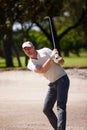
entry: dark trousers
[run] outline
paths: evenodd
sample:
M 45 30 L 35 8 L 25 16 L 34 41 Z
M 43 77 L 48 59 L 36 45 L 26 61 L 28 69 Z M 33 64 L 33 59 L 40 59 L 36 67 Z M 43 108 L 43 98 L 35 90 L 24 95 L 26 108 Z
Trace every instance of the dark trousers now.
M 68 94 L 69 84 L 69 79 L 67 75 L 64 76 L 53 83 L 50 83 L 49 86 L 50 86 L 46 97 L 44 106 L 43 111 L 45 115 L 46 115 L 52 126 L 55 130 L 65 130 L 66 126 L 66 106 Z M 53 110 L 54 105 L 57 100 L 57 113 L 58 111 L 57 117 Z

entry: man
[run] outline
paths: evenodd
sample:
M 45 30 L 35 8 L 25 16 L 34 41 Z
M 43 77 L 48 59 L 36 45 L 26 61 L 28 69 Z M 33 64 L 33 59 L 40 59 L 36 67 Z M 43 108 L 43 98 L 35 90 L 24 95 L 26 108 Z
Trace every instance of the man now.
M 30 59 L 28 65 L 27 64 L 28 69 L 29 69 L 37 73 L 43 74 L 43 76 L 44 76 L 48 79 L 50 83 L 49 84 L 49 89 L 46 97 L 44 106 L 43 111 L 44 113 L 47 117 L 49 121 L 54 129 L 55 130 L 65 130 L 66 126 L 66 106 L 68 94 L 69 84 L 69 79 L 66 73 L 62 67 L 59 65 L 61 64 L 65 63 L 64 62 L 63 58 L 59 56 L 58 60 L 55 63 L 55 54 L 58 54 L 58 52 L 55 48 L 52 52 L 52 50 L 48 48 L 43 48 L 39 50 L 36 50 L 33 44 L 29 41 L 25 42 L 24 42 L 22 46 L 24 52 Z M 53 110 L 54 105 L 57 100 L 57 110 L 58 112 L 57 117 Z

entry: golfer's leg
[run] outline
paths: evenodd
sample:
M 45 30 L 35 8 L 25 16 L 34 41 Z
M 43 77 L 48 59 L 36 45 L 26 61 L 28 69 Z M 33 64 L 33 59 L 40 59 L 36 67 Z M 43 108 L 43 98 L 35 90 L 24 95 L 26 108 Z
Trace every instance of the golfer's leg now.
M 44 106 L 43 111 L 47 117 L 51 124 L 54 129 L 57 130 L 57 118 L 55 114 L 52 109 L 55 103 L 56 99 L 57 93 L 56 89 L 51 88 L 50 87 L 46 97 Z
M 57 89 L 57 103 L 58 117 L 57 130 L 65 130 L 66 128 L 66 108 L 67 98 L 69 85 L 69 81 L 66 75 L 65 77 L 64 77 L 60 79 L 59 78 Z

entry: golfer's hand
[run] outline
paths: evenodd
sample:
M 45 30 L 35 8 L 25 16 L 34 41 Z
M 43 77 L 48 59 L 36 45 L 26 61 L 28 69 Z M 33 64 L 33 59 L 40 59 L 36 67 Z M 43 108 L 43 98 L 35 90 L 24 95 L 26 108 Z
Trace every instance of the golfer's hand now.
M 55 57 L 55 54 L 59 54 L 58 53 L 57 49 L 53 49 L 52 53 L 50 57 L 53 58 Z
M 58 54 L 58 58 L 55 57 L 56 53 L 57 55 L 58 53 L 57 49 L 55 49 L 52 51 L 51 58 L 55 60 L 53 61 L 57 64 L 62 64 L 60 65 L 64 64 L 64 59 L 60 56 Z
M 62 64 L 60 65 L 64 64 L 64 59 L 61 57 L 59 57 L 58 60 L 58 64 Z

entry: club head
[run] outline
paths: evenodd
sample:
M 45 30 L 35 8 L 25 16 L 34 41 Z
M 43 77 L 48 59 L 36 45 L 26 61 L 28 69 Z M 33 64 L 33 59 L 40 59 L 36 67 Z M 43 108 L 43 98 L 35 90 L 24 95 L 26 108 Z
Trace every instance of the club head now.
M 43 18 L 45 19 L 43 20 L 47 20 L 51 17 L 47 16 Z

